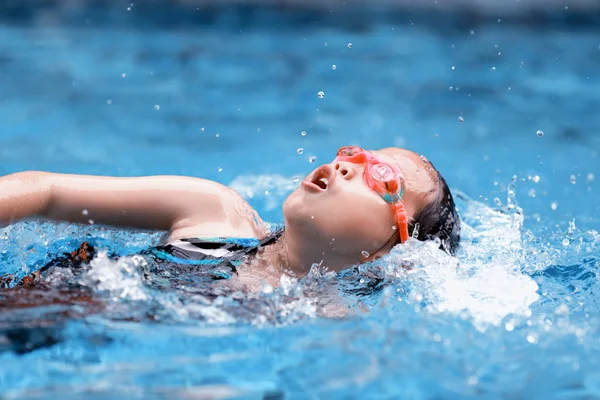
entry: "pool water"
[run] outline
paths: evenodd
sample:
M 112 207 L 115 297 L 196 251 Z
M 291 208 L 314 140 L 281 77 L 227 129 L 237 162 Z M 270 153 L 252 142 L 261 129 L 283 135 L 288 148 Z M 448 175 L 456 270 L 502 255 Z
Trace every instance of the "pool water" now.
M 0 230 L 0 274 L 24 275 L 41 262 L 92 237 L 105 249 L 130 255 L 113 262 L 101 253 L 81 277 L 58 271 L 51 291 L 0 291 L 0 397 L 11 398 L 333 398 L 600 398 L 599 248 L 600 110 L 600 31 L 592 25 L 574 26 L 557 19 L 541 24 L 525 24 L 499 18 L 475 19 L 388 13 L 384 10 L 331 13 L 228 8 L 203 9 L 136 5 L 129 8 L 6 8 L 0 16 L 0 175 L 26 170 L 125 176 L 171 174 L 211 178 L 237 189 L 269 222 L 282 223 L 281 204 L 301 176 L 332 159 L 338 146 L 353 144 L 368 148 L 402 146 L 425 155 L 441 171 L 454 192 L 464 224 L 462 244 L 456 258 L 437 251 L 434 243 L 411 242 L 398 248 L 375 265 L 361 265 L 336 275 L 316 268 L 300 281 L 284 280 L 278 289 L 266 287 L 258 294 L 230 293 L 210 298 L 199 288 L 154 289 L 143 278 L 144 261 L 134 254 L 159 240 L 160 233 L 124 232 L 94 226 L 25 222 Z M 343 318 L 324 318 L 340 303 L 352 311 Z M 78 287 L 75 295 L 65 290 L 72 284 Z

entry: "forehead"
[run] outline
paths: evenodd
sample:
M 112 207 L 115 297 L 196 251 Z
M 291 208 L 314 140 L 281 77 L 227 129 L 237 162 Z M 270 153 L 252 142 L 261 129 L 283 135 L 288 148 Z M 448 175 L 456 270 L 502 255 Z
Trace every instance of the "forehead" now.
M 405 149 L 393 148 L 388 148 L 371 152 L 379 158 L 395 166 L 399 169 L 403 176 L 406 190 L 426 194 L 434 192 L 437 187 L 437 173 L 431 164 L 423 157 L 416 153 Z

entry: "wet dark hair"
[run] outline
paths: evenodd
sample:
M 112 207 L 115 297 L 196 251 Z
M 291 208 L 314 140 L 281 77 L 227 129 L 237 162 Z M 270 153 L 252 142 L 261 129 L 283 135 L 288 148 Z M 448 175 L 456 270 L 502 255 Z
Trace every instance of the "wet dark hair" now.
M 430 240 L 437 238 L 441 241 L 440 248 L 453 255 L 459 245 L 461 224 L 459 216 L 450 190 L 446 182 L 433 165 L 429 162 L 431 166 L 435 171 L 438 178 L 437 192 L 437 196 L 411 219 L 408 228 L 411 237 L 416 229 L 416 238 L 421 241 Z

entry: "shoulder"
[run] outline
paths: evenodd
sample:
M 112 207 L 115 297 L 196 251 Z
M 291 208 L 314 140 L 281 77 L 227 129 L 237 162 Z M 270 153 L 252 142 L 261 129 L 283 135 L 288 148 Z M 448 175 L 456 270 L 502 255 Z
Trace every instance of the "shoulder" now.
M 241 195 L 231 188 L 214 182 L 216 191 L 212 194 L 218 196 L 219 207 L 212 210 L 195 209 L 181 216 L 173 226 L 168 239 L 169 241 L 187 238 L 222 237 L 243 238 L 262 238 L 269 233 L 269 229 L 257 212 Z

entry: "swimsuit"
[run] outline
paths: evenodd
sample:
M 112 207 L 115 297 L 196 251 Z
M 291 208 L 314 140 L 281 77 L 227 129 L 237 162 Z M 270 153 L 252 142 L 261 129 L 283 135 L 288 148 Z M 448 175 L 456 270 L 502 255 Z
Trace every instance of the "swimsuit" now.
M 171 281 L 170 286 L 177 284 L 202 284 L 196 278 L 209 278 L 210 280 L 229 279 L 233 274 L 237 274 L 237 268 L 249 257 L 265 246 L 275 243 L 285 231 L 283 227 L 276 230 L 261 240 L 253 238 L 225 238 L 221 237 L 207 238 L 181 239 L 167 244 L 150 248 L 140 253 L 154 261 L 145 272 L 146 277 L 155 282 L 150 275 L 155 275 L 159 282 L 161 276 Z M 69 268 L 74 273 L 82 270 L 82 264 L 91 260 L 97 254 L 92 242 L 83 242 L 78 249 L 70 253 L 66 253 L 54 259 L 38 270 L 22 278 L 16 285 L 20 286 L 33 284 L 43 274 L 53 267 Z M 0 277 L 0 288 L 10 287 L 15 277 L 11 275 Z M 119 258 L 114 253 L 110 258 Z

